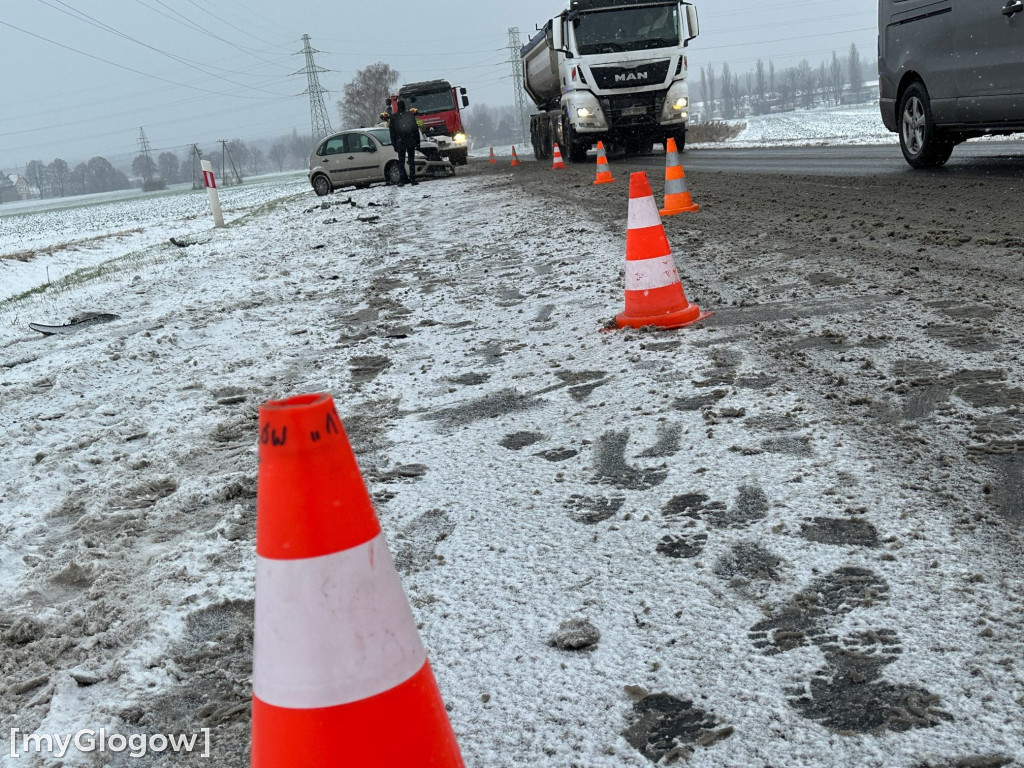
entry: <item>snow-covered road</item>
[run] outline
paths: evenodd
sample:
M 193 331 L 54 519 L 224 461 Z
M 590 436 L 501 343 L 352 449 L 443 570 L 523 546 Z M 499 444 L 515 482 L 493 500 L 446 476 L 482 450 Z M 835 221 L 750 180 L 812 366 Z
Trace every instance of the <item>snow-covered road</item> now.
M 0 306 L 0 559 L 0 714 L 27 732 L 62 733 L 103 726 L 123 732 L 190 732 L 210 727 L 216 766 L 246 766 L 253 585 L 257 407 L 265 400 L 321 390 L 333 393 L 381 518 L 468 766 L 641 766 L 686 755 L 691 766 L 938 767 L 971 757 L 1024 761 L 1020 532 L 969 491 L 972 469 L 957 458 L 924 472 L 943 430 L 956 430 L 959 415 L 1010 419 L 1020 359 L 962 346 L 937 350 L 945 336 L 911 334 L 922 317 L 899 299 L 906 276 L 877 263 L 844 261 L 846 243 L 797 264 L 798 235 L 749 219 L 743 233 L 715 210 L 731 184 L 710 180 L 702 214 L 667 226 L 691 300 L 719 314 L 707 323 L 671 333 L 600 332 L 622 305 L 627 172 L 616 186 L 590 187 L 590 168 L 570 170 L 558 189 L 535 163 L 519 174 L 475 164 L 455 179 L 318 198 L 293 181 L 221 230 L 147 222 L 145 247 L 121 252 L 92 278 Z M 946 368 L 919 417 L 893 411 L 886 385 L 911 387 L 935 371 L 919 354 L 929 343 Z M 121 319 L 66 336 L 42 338 L 26 330 L 28 320 L 60 322 L 85 312 L 115 312 Z M 568 619 L 587 619 L 601 634 L 595 646 L 573 652 L 550 644 L 551 635 Z M 67 765 L 202 765 L 199 757 L 107 758 L 69 757 Z M 889 427 L 874 431 L 875 410 L 889 407 Z M 139 214 L 128 213 L 110 231 L 132 230 Z M 177 234 L 196 242 L 184 248 L 166 242 Z M 848 297 L 853 282 L 871 289 Z

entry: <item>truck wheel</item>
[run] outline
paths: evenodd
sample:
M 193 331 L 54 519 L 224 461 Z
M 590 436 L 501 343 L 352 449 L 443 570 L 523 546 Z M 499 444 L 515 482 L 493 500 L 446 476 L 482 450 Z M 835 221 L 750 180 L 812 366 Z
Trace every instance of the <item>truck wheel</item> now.
M 587 154 L 590 145 L 580 140 L 577 134 L 567 116 L 563 114 L 563 133 L 565 144 L 563 155 L 571 162 L 576 163 L 586 162 Z
M 912 167 L 921 169 L 938 167 L 946 163 L 952 152 L 954 142 L 936 127 L 932 114 L 928 94 L 924 84 L 919 81 L 910 84 L 904 93 L 900 103 L 897 119 L 901 150 L 906 160 Z
M 312 185 L 317 196 L 324 197 L 332 191 L 332 186 L 330 181 L 326 176 L 318 175 L 313 178 Z
M 468 162 L 468 149 L 463 149 L 452 152 L 449 159 L 453 165 L 466 165 Z

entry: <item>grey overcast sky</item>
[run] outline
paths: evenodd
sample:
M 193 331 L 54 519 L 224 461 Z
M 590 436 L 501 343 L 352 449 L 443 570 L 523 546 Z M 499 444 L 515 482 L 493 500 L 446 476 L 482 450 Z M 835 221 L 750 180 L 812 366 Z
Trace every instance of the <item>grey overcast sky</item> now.
M 193 142 L 210 149 L 220 139 L 260 140 L 311 128 L 305 76 L 292 75 L 303 68 L 302 35 L 309 34 L 317 51 L 316 64 L 332 71 L 320 74 L 331 122 L 339 124 L 336 102 L 356 70 L 382 60 L 400 72 L 402 81 L 444 78 L 467 88 L 472 102 L 495 106 L 515 103 L 508 59 L 509 27 L 519 27 L 524 43 L 540 24 L 567 6 L 565 0 L 473 0 L 292 0 L 5 0 L 0 15 L 0 46 L 5 64 L 0 86 L 0 171 L 17 172 L 31 159 L 49 162 L 58 156 L 73 165 L 98 154 L 112 159 L 135 154 L 141 126 L 153 150 L 183 152 Z M 814 68 L 834 50 L 842 57 L 854 41 L 867 70 L 876 58 L 877 0 L 824 3 L 819 0 L 737 0 L 728 4 L 697 1 L 702 33 L 690 46 L 691 93 L 699 87 L 698 66 L 729 64 L 733 72 L 746 73 L 758 58 L 774 60 L 777 70 L 807 58 Z

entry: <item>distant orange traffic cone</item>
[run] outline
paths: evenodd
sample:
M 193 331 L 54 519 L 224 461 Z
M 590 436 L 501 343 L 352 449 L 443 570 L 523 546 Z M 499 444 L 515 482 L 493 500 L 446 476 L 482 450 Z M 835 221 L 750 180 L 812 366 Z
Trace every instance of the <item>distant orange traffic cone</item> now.
M 260 408 L 251 759 L 251 768 L 309 768 L 313 766 L 345 766 L 465 768 L 404 591 L 331 396 L 313 394 L 266 404 Z
M 694 203 L 686 180 L 685 173 L 679 158 L 675 139 L 670 137 L 666 143 L 665 205 L 660 211 L 661 215 L 673 215 L 684 212 L 696 212 L 700 210 L 700 206 Z
M 618 328 L 653 326 L 676 328 L 692 324 L 711 315 L 687 301 L 648 179 L 644 172 L 631 173 L 630 182 L 628 225 L 626 244 L 626 270 L 625 311 L 615 317 Z
M 516 151 L 513 145 L 511 153 L 512 157 L 511 163 L 511 167 L 515 167 L 520 165 Z
M 553 152 L 553 161 L 552 170 L 567 169 L 563 161 L 558 143 L 554 143 Z
M 610 171 L 604 146 L 602 141 L 598 141 L 597 146 L 597 173 L 594 185 L 610 183 L 615 181 Z
M 489 164 L 496 164 L 497 162 L 494 152 L 493 146 L 490 150 Z

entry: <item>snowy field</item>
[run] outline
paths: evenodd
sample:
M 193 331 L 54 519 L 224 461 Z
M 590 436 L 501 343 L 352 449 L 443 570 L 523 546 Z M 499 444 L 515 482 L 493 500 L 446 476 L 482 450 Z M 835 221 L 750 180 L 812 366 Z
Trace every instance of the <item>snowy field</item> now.
M 2 217 L 1 253 L 38 252 L 25 263 L 0 261 L 1 298 L 38 286 L 50 265 L 51 289 L 0 305 L 0 436 L 6 449 L 0 462 L 0 714 L 11 727 L 53 734 L 103 726 L 123 732 L 213 729 L 214 766 L 246 766 L 256 463 L 255 411 L 263 401 L 323 390 L 334 394 L 391 546 L 469 767 L 640 768 L 674 756 L 657 723 L 693 737 L 673 753 L 697 768 L 744 766 L 907 768 L 964 754 L 1002 754 L 1024 759 L 1020 678 L 1000 662 L 1017 647 L 999 631 L 985 648 L 976 647 L 979 615 L 1020 617 L 1020 605 L 1004 598 L 1009 582 L 973 578 L 993 565 L 984 540 L 969 545 L 942 532 L 922 489 L 907 488 L 899 471 L 857 451 L 817 405 L 776 380 L 775 366 L 726 327 L 664 337 L 599 331 L 621 307 L 625 220 L 601 220 L 574 202 L 568 231 L 565 211 L 524 192 L 502 171 L 316 199 L 301 177 L 222 192 L 229 228 L 212 230 L 204 192 Z M 833 714 L 819 689 L 826 657 L 845 674 L 867 676 L 865 711 L 886 702 L 899 709 L 896 728 L 859 729 L 871 711 Z M 550 645 L 551 634 L 567 619 L 588 619 L 601 633 L 596 645 L 574 653 Z M 120 317 L 67 336 L 41 337 L 25 328 L 29 321 L 60 323 L 92 311 Z M 62 766 L 205 765 L 199 760 L 70 757 Z M 851 520 L 845 539 L 827 526 L 803 536 L 809 520 Z M 812 317 L 783 325 L 824 337 L 829 319 Z M 885 317 L 865 318 L 862 333 L 886 333 Z M 754 436 L 784 448 L 744 451 Z M 858 653 L 866 666 L 843 668 L 842 657 Z M 51 766 L 53 761 L 11 759 L 8 765 Z
M 212 220 L 207 192 L 189 189 L 147 194 L 120 192 L 71 198 L 21 201 L 0 206 L 0 301 L 50 281 L 55 283 L 80 268 L 98 265 L 115 255 L 141 251 L 150 246 L 166 243 L 169 229 L 183 236 L 208 231 Z M 298 191 L 309 188 L 304 172 L 255 179 L 240 187 L 225 187 L 218 190 L 225 215 L 230 216 L 258 210 L 259 206 L 280 197 L 283 188 Z
M 882 122 L 877 102 L 868 104 L 799 110 L 767 115 L 750 115 L 734 122 L 746 124 L 746 128 L 737 136 L 725 142 L 691 146 L 724 147 L 751 147 L 880 144 L 898 143 L 897 135 L 888 131 Z

